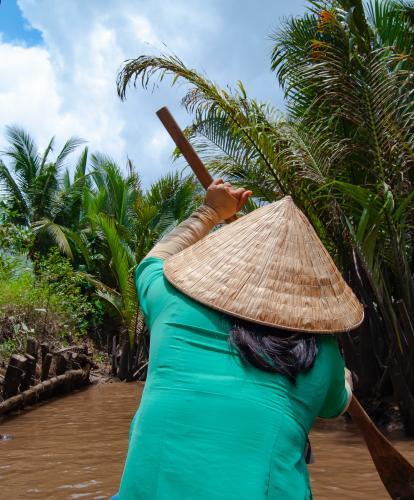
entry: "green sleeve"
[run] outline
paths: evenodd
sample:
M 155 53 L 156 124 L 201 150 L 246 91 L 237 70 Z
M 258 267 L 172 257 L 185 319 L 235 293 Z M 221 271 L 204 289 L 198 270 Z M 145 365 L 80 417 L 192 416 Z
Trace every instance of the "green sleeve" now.
M 153 322 L 164 306 L 168 297 L 167 285 L 164 277 L 163 270 L 164 260 L 153 257 L 149 257 L 142 260 L 135 272 L 135 283 L 138 294 L 138 299 L 141 310 L 145 318 L 148 327 L 151 328 Z
M 327 361 L 327 365 L 328 369 L 325 375 L 328 379 L 327 389 L 325 399 L 318 415 L 323 418 L 335 418 L 342 414 L 348 405 L 350 394 L 346 388 L 344 370 L 344 362 L 339 350 L 338 344 L 335 339 L 331 337 L 323 341 L 323 347 Z

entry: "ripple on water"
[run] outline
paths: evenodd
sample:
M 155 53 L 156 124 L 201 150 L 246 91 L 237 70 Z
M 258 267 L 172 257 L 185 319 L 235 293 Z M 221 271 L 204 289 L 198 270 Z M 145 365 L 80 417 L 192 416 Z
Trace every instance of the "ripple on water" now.
M 9 441 L 13 439 L 13 436 L 11 434 L 3 433 L 5 434 L 0 434 L 0 443 L 3 442 Z

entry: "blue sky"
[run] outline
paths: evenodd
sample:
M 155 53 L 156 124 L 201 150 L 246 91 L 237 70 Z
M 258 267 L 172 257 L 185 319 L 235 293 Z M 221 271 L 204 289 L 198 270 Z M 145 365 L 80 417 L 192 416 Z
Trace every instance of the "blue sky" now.
M 42 43 L 42 36 L 40 31 L 33 29 L 27 21 L 23 17 L 22 13 L 15 0 L 2 0 L 0 7 L 0 32 L 2 35 L 2 40 L 7 42 L 23 44 L 27 46 L 38 45 Z
M 60 146 L 71 134 L 85 138 L 91 151 L 100 151 L 110 155 L 123 166 L 130 157 L 140 172 L 144 187 L 172 168 L 171 159 L 172 144 L 155 115 L 155 110 L 166 104 L 183 127 L 192 120 L 179 104 L 186 87 L 171 88 L 165 81 L 152 93 L 143 89 L 131 90 L 124 103 L 117 98 L 115 83 L 117 72 L 124 60 L 144 54 L 158 54 L 163 51 L 174 52 L 189 66 L 201 71 L 221 86 L 234 85 L 241 79 L 249 95 L 263 101 L 271 101 L 278 109 L 283 109 L 283 96 L 270 69 L 271 34 L 285 16 L 302 14 L 307 0 L 261 0 L 176 0 L 168 2 L 161 0 L 1 0 L 0 9 L 0 150 L 5 147 L 4 126 L 15 123 L 27 129 L 42 149 L 54 134 Z

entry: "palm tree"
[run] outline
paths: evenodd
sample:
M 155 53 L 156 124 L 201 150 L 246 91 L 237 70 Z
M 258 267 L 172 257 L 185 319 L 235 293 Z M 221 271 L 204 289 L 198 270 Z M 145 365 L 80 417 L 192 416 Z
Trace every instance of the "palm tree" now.
M 36 235 L 31 252 L 32 258 L 36 252 L 45 254 L 52 240 L 67 255 L 72 257 L 72 250 L 66 232 L 66 228 L 61 224 L 68 212 L 77 205 L 81 188 L 84 182 L 84 177 L 81 173 L 86 163 L 87 151 L 83 152 L 77 167 L 77 177 L 73 184 L 68 183 L 69 176 L 68 171 L 63 172 L 68 156 L 72 153 L 84 142 L 80 139 L 72 137 L 65 144 L 54 160 L 50 160 L 50 156 L 53 150 L 55 141 L 53 137 L 42 154 L 38 150 L 33 140 L 27 132 L 17 127 L 7 127 L 6 134 L 9 143 L 9 147 L 3 154 L 10 162 L 9 168 L 0 160 L 0 181 L 1 193 L 7 200 L 9 208 L 16 213 L 15 222 L 33 229 Z
M 156 242 L 175 227 L 179 223 L 187 218 L 201 202 L 202 198 L 200 192 L 199 187 L 191 176 L 184 176 L 176 172 L 172 174 L 167 174 L 151 185 L 149 189 L 137 202 L 134 208 L 136 219 L 136 227 L 134 245 L 136 256 L 138 263 L 149 252 Z
M 93 230 L 99 239 L 99 245 L 95 245 L 95 250 L 103 256 L 102 262 L 104 268 L 95 268 L 94 274 L 106 285 L 102 288 L 101 296 L 107 300 L 119 312 L 124 324 L 130 327 L 136 311 L 136 292 L 131 278 L 131 274 L 139 263 L 160 238 L 188 216 L 194 209 L 197 203 L 195 182 L 190 178 L 183 178 L 178 173 L 165 176 L 151 186 L 149 190 L 144 193 L 136 191 L 128 206 L 127 214 L 121 222 L 116 215 L 117 211 L 115 207 L 113 212 L 106 212 L 101 205 L 100 212 L 88 214 Z M 124 188 L 135 182 L 129 177 L 124 180 Z M 121 206 L 127 196 L 123 196 L 118 198 Z M 100 164 L 99 168 L 104 171 L 107 166 Z M 102 191 L 98 190 L 95 194 L 99 197 Z M 130 330 L 132 343 L 134 330 Z M 113 173 L 112 165 L 108 170 Z M 110 203 L 114 203 L 114 196 Z
M 0 181 L 6 205 L 14 221 L 34 232 L 35 237 L 29 257 L 35 259 L 36 251 L 42 256 L 53 246 L 58 246 L 62 252 L 71 258 L 73 267 L 93 284 L 97 294 L 107 307 L 107 318 L 106 323 L 119 342 L 122 351 L 120 373 L 121 378 L 131 377 L 133 370 L 146 363 L 145 341 L 133 277 L 133 271 L 159 238 L 188 216 L 199 202 L 198 187 L 192 178 L 176 173 L 164 176 L 146 191 L 142 190 L 139 177 L 132 162 L 128 160 L 126 173 L 109 157 L 102 154 L 94 154 L 89 157 L 87 147 L 83 150 L 75 165 L 73 175 L 65 165 L 66 157 L 77 148 L 82 141 L 71 138 L 53 162 L 49 159 L 54 143 L 53 138 L 43 154 L 39 154 L 32 138 L 22 129 L 9 127 L 6 134 L 11 147 L 3 154 L 11 160 L 9 167 L 0 161 Z
M 176 173 L 164 176 L 145 192 L 141 188 L 139 178 L 132 163 L 129 160 L 127 176 L 123 174 L 119 166 L 109 157 L 102 155 L 92 155 L 91 162 L 90 184 L 83 197 L 83 209 L 84 217 L 79 227 L 78 238 L 84 243 L 82 252 L 91 282 L 95 285 L 98 295 L 108 306 L 117 319 L 118 341 L 121 350 L 118 375 L 122 378 L 130 378 L 147 360 L 145 333 L 139 312 L 137 298 L 133 277 L 133 271 L 160 237 L 188 216 L 197 204 L 196 185 L 193 179 Z
M 343 268 L 353 275 L 352 281 L 365 303 L 371 327 L 371 334 L 381 338 L 372 343 L 378 362 L 369 355 L 368 345 L 359 355 L 372 360 L 373 371 L 382 374 L 371 387 L 380 395 L 383 380 L 391 380 L 394 395 L 399 403 L 407 431 L 414 435 L 414 385 L 410 365 L 414 344 L 412 324 L 414 324 L 413 303 L 414 298 L 412 233 L 414 186 L 414 124 L 412 90 L 413 4 L 373 1 L 365 7 L 361 0 L 314 2 L 310 13 L 298 20 L 289 20 L 274 37 L 275 45 L 272 56 L 272 65 L 285 92 L 291 116 L 298 119 L 308 136 L 324 129 L 318 149 L 327 146 L 326 152 L 335 159 L 335 164 L 318 192 L 326 201 L 337 208 L 337 217 L 350 242 L 341 257 Z M 339 232 L 334 239 L 337 243 L 341 236 Z
M 365 305 L 367 320 L 363 328 L 356 333 L 344 335 L 342 341 L 348 363 L 359 375 L 361 395 L 376 398 L 391 394 L 399 404 L 408 433 L 414 434 L 414 379 L 410 366 L 414 355 L 413 278 L 413 190 L 414 130 L 412 88 L 412 35 L 413 11 L 412 5 L 375 1 L 365 8 L 360 0 L 325 2 L 313 1 L 309 10 L 303 17 L 288 20 L 276 34 L 272 65 L 285 92 L 289 111 L 286 117 L 281 116 L 270 105 L 249 99 L 241 83 L 234 90 L 222 90 L 206 77 L 186 67 L 176 56 L 143 56 L 126 62 L 118 78 L 118 93 L 124 99 L 129 84 L 139 82 L 145 87 L 154 79 L 171 75 L 173 84 L 181 80 L 191 86 L 182 101 L 186 109 L 195 115 L 187 134 L 209 168 L 236 183 L 245 185 L 253 191 L 258 203 L 271 201 L 289 193 L 310 219 L 321 238 Z

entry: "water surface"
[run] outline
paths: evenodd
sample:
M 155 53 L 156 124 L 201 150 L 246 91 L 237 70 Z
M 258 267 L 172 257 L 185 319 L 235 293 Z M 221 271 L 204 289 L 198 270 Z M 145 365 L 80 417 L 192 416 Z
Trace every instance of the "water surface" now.
M 71 395 L 44 404 L 0 423 L 0 433 L 13 435 L 13 440 L 0 441 L 0 499 L 106 499 L 117 490 L 127 447 L 129 424 L 138 404 L 142 388 L 141 384 L 110 383 L 94 386 Z M 314 498 L 318 500 L 345 499 L 360 499 L 379 500 L 389 498 L 380 481 L 366 449 L 355 428 L 341 419 L 333 422 L 317 424 L 311 436 L 311 440 L 316 460 L 310 468 Z M 414 442 L 401 439 L 395 442 L 398 449 L 414 464 Z

